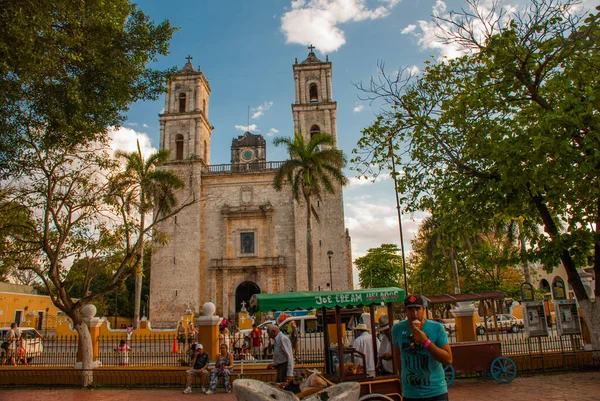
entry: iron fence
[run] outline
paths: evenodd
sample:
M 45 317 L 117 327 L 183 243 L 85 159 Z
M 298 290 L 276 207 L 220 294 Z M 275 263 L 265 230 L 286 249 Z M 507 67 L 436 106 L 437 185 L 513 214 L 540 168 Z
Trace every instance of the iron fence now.
M 187 366 L 190 359 L 191 349 L 195 342 L 194 338 L 175 339 L 173 334 L 132 335 L 129 339 L 126 332 L 121 336 L 99 336 L 98 341 L 98 356 L 102 366 L 111 367 L 127 366 L 140 367 L 168 367 Z M 584 349 L 583 339 L 579 335 L 559 336 L 556 327 L 551 327 L 547 337 L 528 338 L 524 330 L 516 332 L 500 331 L 497 336 L 502 345 L 502 354 L 508 356 L 528 355 L 533 356 L 554 353 L 559 353 L 566 357 Z M 41 346 L 29 350 L 27 356 L 30 367 L 72 367 L 77 363 L 78 339 L 76 335 L 54 336 L 43 337 Z M 237 364 L 269 363 L 272 358 L 273 344 L 265 332 L 257 344 L 253 344 L 248 333 L 237 333 L 222 337 L 219 341 L 225 342 L 233 353 Z M 300 335 L 294 353 L 297 363 L 323 363 L 325 356 L 325 348 L 322 330 Z M 496 340 L 495 331 L 476 336 L 478 341 Z M 344 343 L 347 347 L 354 342 L 353 332 L 347 331 Z M 456 332 L 450 331 L 449 336 L 450 343 L 456 343 Z M 126 341 L 126 348 L 120 347 L 121 340 Z M 215 355 L 209 355 L 214 364 Z M 213 348 L 204 343 L 206 350 Z

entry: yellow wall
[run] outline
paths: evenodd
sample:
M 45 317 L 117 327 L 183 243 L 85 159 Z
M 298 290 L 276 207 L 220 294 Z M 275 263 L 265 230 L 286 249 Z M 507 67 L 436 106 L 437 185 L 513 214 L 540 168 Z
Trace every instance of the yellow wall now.
M 8 292 L 0 292 L 0 327 L 6 327 L 16 320 L 19 311 L 22 317 L 20 326 L 25 327 L 30 327 L 41 328 L 42 334 L 47 330 L 55 330 L 58 324 L 57 315 L 60 310 L 53 304 L 48 296 L 22 293 Z M 39 313 L 43 313 L 43 318 L 40 324 Z

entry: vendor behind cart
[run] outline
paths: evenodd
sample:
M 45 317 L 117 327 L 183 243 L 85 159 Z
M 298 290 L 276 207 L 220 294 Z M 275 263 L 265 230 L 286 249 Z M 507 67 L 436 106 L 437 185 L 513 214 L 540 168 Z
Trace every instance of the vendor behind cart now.
M 448 395 L 443 365 L 450 365 L 452 361 L 452 354 L 445 329 L 440 323 L 426 319 L 426 299 L 418 295 L 410 295 L 404 301 L 407 319 L 395 324 L 392 329 L 392 342 L 396 356 L 400 352 L 402 371 L 402 383 L 403 401 L 425 400 L 432 401 L 448 400 Z

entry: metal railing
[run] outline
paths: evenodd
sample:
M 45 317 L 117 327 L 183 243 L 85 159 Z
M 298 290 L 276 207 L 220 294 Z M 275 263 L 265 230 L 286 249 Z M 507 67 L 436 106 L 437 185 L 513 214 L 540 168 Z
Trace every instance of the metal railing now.
M 283 161 L 278 161 L 274 162 L 262 162 L 244 163 L 230 164 L 208 165 L 202 167 L 202 174 L 225 174 L 230 173 L 253 172 L 279 169 L 285 162 Z

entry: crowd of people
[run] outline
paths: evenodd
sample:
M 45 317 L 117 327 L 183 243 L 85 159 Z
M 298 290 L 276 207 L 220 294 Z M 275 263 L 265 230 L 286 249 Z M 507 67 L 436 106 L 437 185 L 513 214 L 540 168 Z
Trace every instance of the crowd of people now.
M 28 366 L 28 359 L 26 350 L 27 334 L 28 333 L 22 332 L 18 329 L 17 324 L 13 322 L 11 325 L 4 338 L 1 346 L 3 353 L 1 364 L 3 365 L 8 363 L 15 366 L 20 363 Z
M 424 297 L 411 295 L 405 299 L 405 319 L 394 325 L 385 314 L 378 321 L 376 344 L 368 326 L 362 322 L 354 328 L 356 335 L 352 347 L 363 354 L 362 367 L 364 374 L 369 377 L 394 373 L 394 360 L 400 368 L 404 400 L 411 401 L 421 400 L 436 401 L 448 400 L 448 396 L 443 367 L 452 363 L 452 355 L 446 332 L 441 324 L 426 318 L 426 301 Z M 221 333 L 219 337 L 220 351 L 216 358 L 215 367 L 209 374 L 208 370 L 209 358 L 203 351 L 201 344 L 196 344 L 190 360 L 191 369 L 186 372 L 186 388 L 183 393 L 191 393 L 191 379 L 196 376 L 201 377 L 202 392 L 212 394 L 215 390 L 219 377 L 223 377 L 225 391 L 230 392 L 230 377 L 235 359 L 245 359 L 260 355 L 264 358 L 272 358 L 272 362 L 266 368 L 276 370 L 276 380 L 282 388 L 287 388 L 293 380 L 295 363 L 299 361 L 299 333 L 297 325 L 292 321 L 286 333 L 282 332 L 278 326 L 273 324 L 266 327 L 267 337 L 265 337 L 262 330 L 254 323 L 249 335 L 249 349 L 244 339 L 239 334 L 239 330 L 233 329 L 234 334 L 229 336 L 229 325 L 220 325 Z M 208 390 L 205 388 L 210 381 Z
M 362 360 L 362 372 L 369 377 L 394 373 L 394 358 L 397 367 L 400 367 L 404 401 L 422 400 L 439 401 L 448 399 L 443 366 L 452 364 L 452 355 L 446 332 L 441 324 L 426 318 L 426 299 L 420 296 L 410 295 L 404 300 L 406 319 L 392 325 L 387 315 L 380 317 L 376 330 L 382 334 L 374 337 L 366 324 L 361 323 L 354 327 L 355 337 L 352 347 L 364 356 Z M 223 319 L 219 327 L 218 346 L 219 351 L 214 360 L 214 367 L 209 371 L 210 357 L 198 340 L 198 331 L 191 322 L 187 327 L 181 321 L 176 330 L 177 342 L 191 344 L 189 351 L 189 368 L 185 374 L 186 387 L 183 393 L 188 394 L 192 392 L 192 379 L 199 376 L 202 393 L 213 394 L 221 377 L 226 393 L 231 391 L 230 379 L 235 360 L 251 360 L 255 358 L 273 359 L 267 368 L 276 370 L 276 379 L 284 388 L 292 381 L 295 363 L 299 363 L 299 332 L 296 322 L 292 321 L 284 334 L 276 324 L 266 325 L 266 337 L 256 323 L 249 334 L 249 343 L 236 327 L 230 327 L 228 319 Z M 3 363 L 28 365 L 26 348 L 27 334 L 19 330 L 16 323 L 12 323 L 2 342 Z M 121 340 L 115 351 L 120 354 L 120 366 L 127 366 L 130 348 L 125 340 Z

